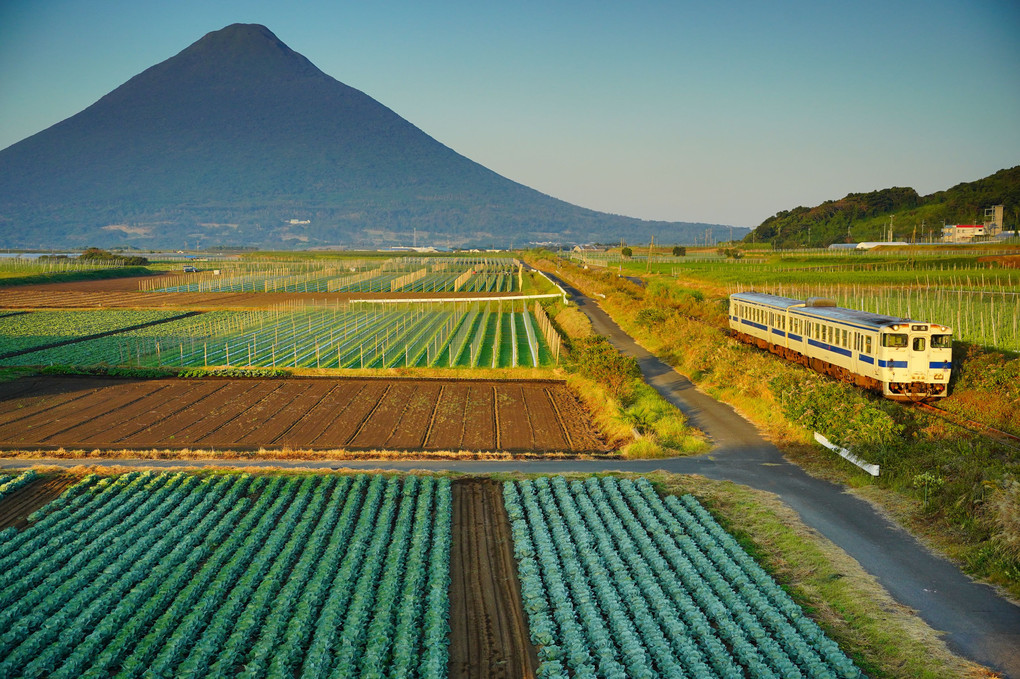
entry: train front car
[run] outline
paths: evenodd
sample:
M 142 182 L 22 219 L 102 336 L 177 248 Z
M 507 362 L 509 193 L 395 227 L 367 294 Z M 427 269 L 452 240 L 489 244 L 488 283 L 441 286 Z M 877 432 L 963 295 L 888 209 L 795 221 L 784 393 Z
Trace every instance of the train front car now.
M 946 396 L 952 364 L 951 330 L 944 326 L 839 307 L 832 301 L 822 298 L 811 298 L 805 301 L 752 292 L 730 295 L 730 326 L 736 338 L 812 368 L 819 372 L 881 393 L 892 400 L 919 401 Z
M 917 401 L 946 396 L 952 365 L 952 331 L 948 327 L 905 319 L 899 319 L 882 325 L 877 359 L 878 375 L 885 396 L 894 400 Z

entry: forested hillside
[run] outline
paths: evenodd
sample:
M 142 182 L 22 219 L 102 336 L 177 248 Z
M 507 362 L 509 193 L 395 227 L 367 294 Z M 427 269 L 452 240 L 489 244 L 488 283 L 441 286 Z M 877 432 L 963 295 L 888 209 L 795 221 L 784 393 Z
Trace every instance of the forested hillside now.
M 1020 165 L 976 181 L 959 184 L 947 190 L 920 197 L 913 188 L 895 187 L 867 193 L 852 193 L 839 200 L 827 201 L 815 207 L 799 207 L 781 212 L 767 219 L 745 238 L 745 242 L 769 242 L 779 248 L 814 246 L 827 246 L 834 243 L 885 240 L 891 216 L 894 240 L 923 240 L 939 235 L 943 224 L 975 224 L 983 222 L 985 208 L 1000 204 L 1005 206 L 1005 227 L 1014 230 L 1020 220 Z

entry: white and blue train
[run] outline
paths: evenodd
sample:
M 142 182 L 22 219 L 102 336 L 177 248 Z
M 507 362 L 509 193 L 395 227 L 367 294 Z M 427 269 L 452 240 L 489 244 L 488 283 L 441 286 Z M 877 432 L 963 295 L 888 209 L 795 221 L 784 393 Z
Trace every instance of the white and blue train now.
M 821 298 L 801 300 L 760 293 L 748 292 L 729 295 L 729 325 L 737 338 L 834 377 L 876 391 L 893 400 L 917 401 L 946 396 L 952 367 L 952 332 L 950 328 L 936 324 L 837 307 L 832 300 Z

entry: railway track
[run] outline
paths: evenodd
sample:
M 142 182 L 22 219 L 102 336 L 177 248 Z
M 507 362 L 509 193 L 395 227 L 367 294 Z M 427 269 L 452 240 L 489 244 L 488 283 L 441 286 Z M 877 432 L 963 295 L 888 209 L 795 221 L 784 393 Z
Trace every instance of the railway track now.
M 913 405 L 919 409 L 929 413 L 959 427 L 985 436 L 1014 449 L 1020 450 L 1020 437 L 1000 430 L 983 423 L 964 417 L 935 406 L 922 402 L 918 402 Z

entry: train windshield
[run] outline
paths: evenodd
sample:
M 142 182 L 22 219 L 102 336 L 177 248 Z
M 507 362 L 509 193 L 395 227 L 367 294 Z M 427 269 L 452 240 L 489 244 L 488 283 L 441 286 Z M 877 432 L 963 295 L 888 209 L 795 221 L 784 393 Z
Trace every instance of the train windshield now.
M 952 336 L 948 334 L 939 335 L 934 333 L 931 337 L 931 347 L 938 349 L 948 349 L 952 347 Z
M 901 348 L 907 347 L 908 343 L 908 338 L 907 334 L 894 333 L 882 334 L 882 345 L 886 347 Z
M 913 351 L 924 351 L 926 343 L 926 337 L 915 337 L 913 340 Z

